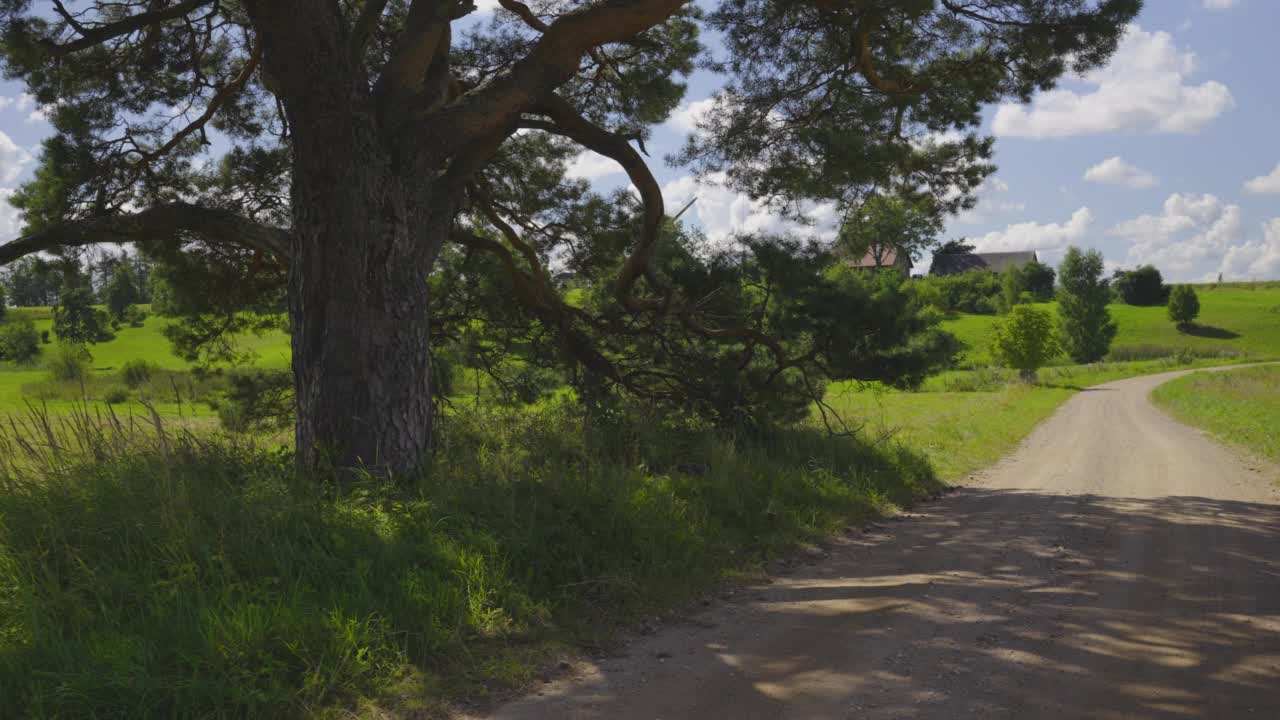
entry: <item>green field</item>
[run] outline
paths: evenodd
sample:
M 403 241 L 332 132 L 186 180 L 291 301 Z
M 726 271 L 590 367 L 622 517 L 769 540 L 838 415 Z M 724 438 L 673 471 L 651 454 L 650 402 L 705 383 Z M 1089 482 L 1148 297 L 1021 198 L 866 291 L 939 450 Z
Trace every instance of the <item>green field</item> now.
M 1113 354 L 1122 354 L 1129 350 L 1141 357 L 1150 357 L 1170 349 L 1185 349 L 1201 355 L 1243 353 L 1256 359 L 1280 356 L 1280 287 L 1272 283 L 1260 283 L 1256 285 L 1195 286 L 1201 302 L 1201 313 L 1191 333 L 1181 332 L 1169 321 L 1165 307 L 1138 307 L 1114 303 L 1110 308 L 1119 330 L 1112 347 Z M 959 337 L 968 347 L 960 361 L 964 367 L 981 367 L 992 364 L 989 349 L 992 329 L 1000 316 L 980 315 L 961 315 L 943 322 L 943 328 Z M 1042 305 L 1056 311 L 1056 303 Z
M 1242 447 L 1264 458 L 1280 461 L 1280 366 L 1271 365 L 1238 369 L 1226 372 L 1196 373 L 1163 384 L 1152 393 L 1156 403 L 1184 422 L 1206 429 L 1223 442 Z
M 65 412 L 80 404 L 65 397 L 76 392 L 77 388 L 66 388 L 55 397 L 42 397 L 39 386 L 47 384 L 48 373 L 41 365 L 58 351 L 59 341 L 52 333 L 52 312 L 46 308 L 9 308 L 6 321 L 26 317 L 32 319 L 38 331 L 50 331 L 48 344 L 41 345 L 41 354 L 34 365 L 20 365 L 10 362 L 0 362 L 0 414 L 26 411 L 28 403 L 47 406 L 54 413 Z M 124 325 L 115 333 L 114 339 L 90 346 L 94 378 L 105 379 L 117 373 L 128 361 L 141 359 L 161 370 L 190 371 L 195 365 L 173 355 L 169 341 L 161 332 L 169 320 L 150 315 L 139 328 Z M 287 334 L 276 331 L 257 335 L 250 334 L 238 338 L 239 347 L 254 353 L 253 366 L 266 368 L 287 368 L 289 361 L 289 340 Z M 179 403 L 172 392 L 158 392 L 150 399 L 162 414 L 171 415 L 179 412 Z M 182 415 L 196 417 L 212 416 L 208 406 L 201 404 L 188 404 L 181 408 Z M 120 403 L 122 413 L 143 412 L 136 393 L 131 395 L 130 402 Z M 103 399 L 90 392 L 89 399 L 94 402 Z

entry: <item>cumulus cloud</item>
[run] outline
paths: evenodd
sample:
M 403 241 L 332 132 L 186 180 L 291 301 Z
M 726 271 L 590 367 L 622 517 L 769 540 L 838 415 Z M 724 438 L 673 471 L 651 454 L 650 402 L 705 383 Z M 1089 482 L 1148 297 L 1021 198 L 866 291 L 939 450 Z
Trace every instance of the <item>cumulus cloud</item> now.
M 1280 162 L 1269 174 L 1256 177 L 1246 182 L 1244 186 L 1247 192 L 1255 194 L 1280 194 Z
M 1089 168 L 1083 176 L 1086 181 L 1103 184 L 1119 185 L 1134 189 L 1146 189 L 1156 187 L 1159 183 L 1159 179 L 1153 174 L 1137 167 L 1125 161 L 1119 156 L 1113 156 Z
M 951 221 L 958 224 L 983 224 L 991 221 L 994 216 L 1006 213 L 1022 211 L 1025 207 L 1024 203 L 1012 201 L 1007 198 L 1009 187 L 1007 183 L 994 176 L 989 176 L 978 187 L 974 192 L 977 202 L 974 208 L 960 212 Z
M 590 151 L 584 151 L 574 158 L 567 166 L 566 173 L 567 177 L 589 180 L 622 173 L 623 169 L 616 161 Z
M 1111 229 L 1111 234 L 1130 240 L 1128 259 L 1135 264 L 1153 264 L 1175 279 L 1195 277 L 1197 269 L 1203 269 L 1207 263 L 1216 263 L 1242 236 L 1241 208 L 1237 205 L 1224 203 L 1213 194 L 1174 193 L 1165 200 L 1160 214 L 1144 214 L 1118 224 Z
M 1262 224 L 1263 232 L 1262 237 L 1228 248 L 1221 261 L 1219 271 L 1225 278 L 1249 280 L 1259 279 L 1280 279 L 1280 218 L 1274 218 Z
M 17 237 L 21 229 L 22 224 L 19 211 L 10 204 L 9 200 L 16 191 L 11 188 L 0 188 L 0 243 L 6 242 Z
M 27 165 L 33 160 L 32 155 L 25 149 L 14 143 L 10 137 L 0 130 L 0 183 L 11 183 L 18 179 Z
M 668 212 L 675 213 L 696 196 L 696 201 L 684 217 L 695 217 L 710 241 L 721 248 L 732 244 L 734 236 L 741 234 L 792 234 L 823 238 L 833 237 L 839 225 L 839 214 L 834 206 L 825 204 L 809 207 L 806 213 L 809 224 L 800 224 L 783 218 L 777 211 L 761 201 L 755 200 L 724 185 L 725 177 L 722 173 L 714 173 L 700 180 L 692 176 L 680 177 L 665 184 L 662 189 Z
M 1080 207 L 1066 221 L 1059 223 L 1048 223 L 1026 222 L 1008 225 L 1004 230 L 993 231 L 979 237 L 969 238 L 978 252 L 998 252 L 1034 250 L 1047 251 L 1061 249 L 1072 243 L 1078 243 L 1084 240 L 1094 217 L 1088 207 Z
M 1188 78 L 1196 68 L 1196 54 L 1176 46 L 1172 34 L 1165 32 L 1146 32 L 1136 25 L 1130 25 L 1108 65 L 1077 79 L 1093 90 L 1084 92 L 1060 88 L 1041 93 L 1030 105 L 1002 104 L 994 115 L 993 130 L 997 135 L 1036 138 L 1061 137 L 1130 129 L 1160 132 L 1194 133 L 1234 106 L 1234 99 L 1226 85 L 1212 80 L 1196 85 L 1188 83 Z
M 1205 9 L 1214 10 L 1223 10 L 1233 8 L 1236 0 L 1202 0 L 1202 5 Z
M 674 129 L 685 132 L 696 132 L 699 120 L 713 109 L 715 102 L 714 98 L 708 97 L 703 99 L 681 103 L 673 112 L 666 122 Z

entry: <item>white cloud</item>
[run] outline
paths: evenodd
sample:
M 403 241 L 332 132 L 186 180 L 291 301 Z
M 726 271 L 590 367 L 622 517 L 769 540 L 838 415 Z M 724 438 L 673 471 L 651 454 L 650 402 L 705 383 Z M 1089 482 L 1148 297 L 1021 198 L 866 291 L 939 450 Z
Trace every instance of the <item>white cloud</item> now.
M 710 241 L 721 248 L 731 245 L 736 234 L 782 234 L 787 233 L 817 237 L 833 238 L 839 224 L 839 217 L 834 205 L 816 205 L 807 209 L 807 217 L 812 224 L 804 225 L 784 219 L 778 212 L 760 200 L 755 200 L 724 185 L 725 176 L 721 173 L 714 173 L 701 180 L 692 176 L 680 177 L 665 184 L 662 189 L 668 213 L 675 213 L 696 196 L 696 201 L 684 217 L 695 216 Z
M 715 102 L 714 98 L 708 97 L 700 100 L 682 103 L 672 113 L 666 123 L 675 129 L 684 132 L 696 132 L 698 121 L 713 109 Z
M 15 97 L 13 96 L 0 96 L 0 110 L 4 110 L 11 107 L 19 111 L 28 111 L 35 108 L 35 104 L 34 97 L 27 93 L 23 93 Z
M 1018 212 L 1025 209 L 1025 204 L 1008 200 L 1006 196 L 1009 191 L 1009 187 L 1007 183 L 995 176 L 988 176 L 973 193 L 978 203 L 972 209 L 959 212 L 951 221 L 958 224 L 984 224 L 990 222 L 993 216 L 1010 212 Z
M 1280 279 L 1280 217 L 1263 223 L 1263 234 L 1261 238 L 1228 248 L 1219 266 L 1219 272 L 1227 279 L 1259 280 L 1266 279 Z
M 12 183 L 21 175 L 26 165 L 32 161 L 32 155 L 25 149 L 14 143 L 8 135 L 0 130 L 0 183 Z
M 1202 5 L 1205 9 L 1214 10 L 1223 10 L 1232 8 L 1235 4 L 1235 0 L 1203 0 Z
M 1242 235 L 1241 208 L 1237 205 L 1224 203 L 1213 194 L 1175 193 L 1166 198 L 1159 215 L 1145 214 L 1118 224 L 1111 229 L 1111 234 L 1130 240 L 1128 259 L 1135 264 L 1152 264 L 1174 279 L 1186 279 L 1198 276 L 1197 270 L 1202 270 L 1210 263 L 1216 263 Z
M 1039 94 L 1029 107 L 1016 104 L 1001 104 L 993 119 L 993 130 L 998 135 L 1035 138 L 1060 137 L 1130 129 L 1160 132 L 1194 133 L 1234 105 L 1234 100 L 1227 86 L 1212 80 L 1196 85 L 1188 84 L 1187 79 L 1197 67 L 1195 53 L 1176 47 L 1172 35 L 1166 32 L 1147 32 L 1135 25 L 1130 25 L 1108 65 L 1077 79 L 1094 88 L 1089 93 L 1059 88 Z
M 1280 162 L 1269 174 L 1256 177 L 1246 182 L 1244 186 L 1247 192 L 1255 194 L 1280 194 Z
M 566 175 L 572 178 L 591 180 L 624 172 L 622 167 L 614 160 L 590 151 L 584 151 L 574 158 L 567 166 Z
M 486 14 L 490 14 L 496 10 L 500 6 L 498 0 L 475 0 L 476 8 L 476 13 Z
M 1125 161 L 1119 156 L 1113 156 L 1089 168 L 1084 175 L 1084 180 L 1101 184 L 1121 185 L 1133 189 L 1148 189 L 1159 185 L 1159 179 L 1153 174 L 1137 167 Z
M 0 188 L 0 244 L 16 238 L 21 230 L 22 222 L 18 210 L 9 203 L 10 197 L 14 194 L 15 190 L 11 188 Z
M 1086 207 L 1081 207 L 1074 212 L 1067 221 L 1060 223 L 1046 223 L 1026 222 L 1008 225 L 1004 230 L 993 231 L 981 236 L 969 239 L 978 252 L 997 252 L 1059 249 L 1073 243 L 1079 243 L 1084 239 L 1093 219 L 1091 211 Z

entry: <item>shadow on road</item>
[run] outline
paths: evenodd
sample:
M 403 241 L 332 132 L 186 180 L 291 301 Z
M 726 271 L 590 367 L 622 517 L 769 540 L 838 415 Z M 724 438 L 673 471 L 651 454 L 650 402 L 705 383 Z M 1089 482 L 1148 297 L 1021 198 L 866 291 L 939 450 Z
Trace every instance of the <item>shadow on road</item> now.
M 569 690 L 571 701 L 548 696 L 500 717 L 728 718 L 1280 718 L 1280 506 L 1180 496 L 1149 500 L 966 489 L 883 532 L 856 536 L 832 549 L 832 557 L 747 591 L 752 600 L 712 610 L 697 625 L 674 628 L 630 648 L 630 659 L 603 661 L 600 676 Z

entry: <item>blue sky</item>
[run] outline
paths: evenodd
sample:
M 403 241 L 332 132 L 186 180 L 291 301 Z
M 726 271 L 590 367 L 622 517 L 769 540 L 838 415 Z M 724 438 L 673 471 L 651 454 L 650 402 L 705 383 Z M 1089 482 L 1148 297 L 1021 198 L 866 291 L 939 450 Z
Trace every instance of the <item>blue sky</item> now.
M 1280 278 L 1280 137 L 1274 129 L 1280 114 L 1280 49 L 1274 43 L 1275 28 L 1280 27 L 1280 3 L 1273 0 L 1147 0 L 1145 9 L 1127 33 L 1109 67 L 1082 78 L 1072 78 L 1029 104 L 987 108 L 984 132 L 995 135 L 997 172 L 981 191 L 978 208 L 949 222 L 947 237 L 967 237 L 981 250 L 1035 250 L 1054 263 L 1068 244 L 1099 248 L 1113 268 L 1153 262 L 1172 280 Z M 836 217 L 829 208 L 816 207 L 811 228 L 792 228 L 763 205 L 662 162 L 662 156 L 677 149 L 721 78 L 700 72 L 690 79 L 690 93 L 674 117 L 656 130 L 648 147 L 671 212 L 695 196 L 699 199 L 686 217 L 701 225 L 713 239 L 726 240 L 738 232 L 793 230 L 829 236 Z M 31 175 L 39 140 L 51 131 L 18 84 L 0 81 L 0 200 Z M 603 158 L 586 153 L 570 169 L 604 189 L 625 183 L 625 176 Z M 5 202 L 0 207 L 0 243 L 17 235 L 21 221 Z M 484 0 L 482 14 L 497 3 Z

